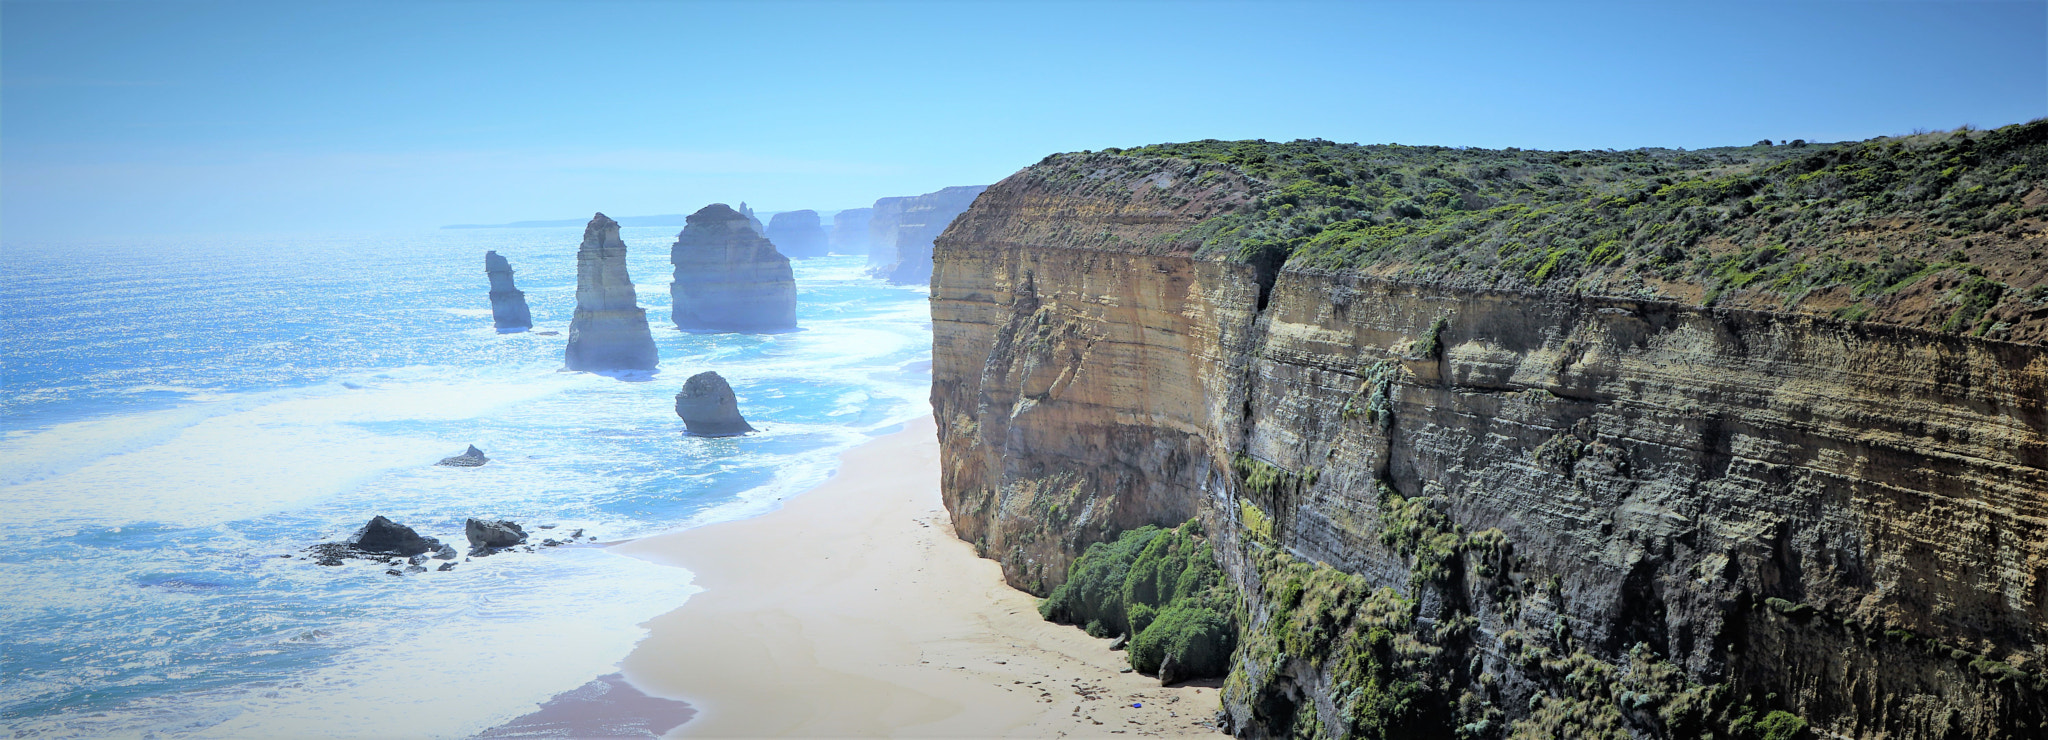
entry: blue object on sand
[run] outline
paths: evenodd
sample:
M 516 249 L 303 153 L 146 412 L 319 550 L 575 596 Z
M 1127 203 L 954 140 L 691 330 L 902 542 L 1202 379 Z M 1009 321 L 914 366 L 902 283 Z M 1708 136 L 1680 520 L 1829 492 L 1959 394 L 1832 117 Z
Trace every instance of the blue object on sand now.
M 1143 707 L 1141 703 L 1135 703 L 1131 706 L 1135 708 L 1139 708 Z

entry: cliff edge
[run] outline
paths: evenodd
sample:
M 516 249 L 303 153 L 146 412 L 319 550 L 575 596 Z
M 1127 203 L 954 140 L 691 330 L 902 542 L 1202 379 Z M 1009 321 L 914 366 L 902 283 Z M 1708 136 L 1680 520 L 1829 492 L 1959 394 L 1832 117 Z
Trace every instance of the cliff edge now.
M 1217 141 L 1053 156 L 991 187 L 935 243 L 933 400 L 942 448 L 942 489 L 957 529 L 1022 589 L 1049 594 L 1086 547 L 1135 528 L 1200 518 L 1242 603 L 1223 706 L 1237 735 L 1537 737 L 2021 737 L 2048 725 L 2048 299 L 2048 122 L 1829 145 L 1586 153 Z

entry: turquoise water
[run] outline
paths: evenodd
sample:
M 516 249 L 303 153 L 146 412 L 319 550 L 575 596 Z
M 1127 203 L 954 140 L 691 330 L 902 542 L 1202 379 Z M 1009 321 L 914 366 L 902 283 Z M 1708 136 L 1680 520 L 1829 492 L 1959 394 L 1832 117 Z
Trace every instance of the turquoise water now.
M 826 478 L 841 451 L 928 411 L 930 332 L 925 292 L 864 278 L 858 255 L 797 262 L 800 332 L 774 335 L 697 335 L 675 331 L 668 319 L 669 228 L 624 228 L 630 264 L 662 357 L 662 372 L 646 383 L 558 371 L 574 298 L 576 227 L 218 241 L 6 245 L 0 252 L 0 337 L 4 337 L 5 416 L 0 421 L 0 601 L 0 724 L 17 736 L 464 736 L 496 724 L 610 670 L 643 634 L 637 624 L 680 605 L 692 591 L 687 572 L 616 555 L 601 547 L 552 548 L 463 562 L 453 571 L 394 577 L 365 561 L 329 568 L 281 555 L 345 535 L 377 513 L 459 545 L 465 517 L 498 517 L 616 540 L 758 513 Z M 759 433 L 734 440 L 686 437 L 671 400 L 687 376 L 711 368 L 728 378 Z M 492 248 L 510 258 L 543 335 L 496 333 L 491 327 L 481 256 Z M 433 466 L 474 443 L 493 459 L 474 470 Z

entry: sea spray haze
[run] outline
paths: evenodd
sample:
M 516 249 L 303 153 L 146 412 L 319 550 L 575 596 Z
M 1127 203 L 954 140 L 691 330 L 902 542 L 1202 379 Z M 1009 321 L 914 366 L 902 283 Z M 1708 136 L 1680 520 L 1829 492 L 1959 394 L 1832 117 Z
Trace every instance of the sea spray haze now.
M 766 335 L 654 332 L 664 372 L 637 384 L 561 369 L 564 333 L 574 305 L 577 228 L 546 228 L 238 241 L 9 244 L 0 257 L 0 309 L 8 410 L 0 425 L 0 522 L 0 637 L 0 725 L 25 734 L 466 736 L 607 672 L 641 635 L 637 624 L 687 599 L 688 574 L 586 546 L 459 561 L 455 570 L 394 577 L 365 562 L 323 568 L 296 556 L 305 545 L 339 539 L 377 513 L 459 544 L 464 519 L 475 515 L 586 530 L 604 542 L 759 511 L 825 477 L 837 452 L 924 410 L 929 350 L 924 290 L 889 286 L 864 276 L 860 257 L 811 259 L 797 268 L 799 332 Z M 736 440 L 687 437 L 671 406 L 686 377 L 709 368 L 729 379 L 759 432 Z M 534 333 L 496 333 L 480 256 L 491 249 L 513 261 L 532 310 Z M 668 327 L 666 228 L 624 229 L 633 275 L 660 277 L 636 288 L 656 327 Z M 474 443 L 492 462 L 469 470 L 432 465 Z

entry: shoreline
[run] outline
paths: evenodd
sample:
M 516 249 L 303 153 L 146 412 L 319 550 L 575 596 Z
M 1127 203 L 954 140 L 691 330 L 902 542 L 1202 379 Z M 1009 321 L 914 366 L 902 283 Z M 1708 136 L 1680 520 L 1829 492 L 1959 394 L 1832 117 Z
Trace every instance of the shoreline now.
M 680 607 L 645 623 L 649 633 L 618 666 L 626 684 L 652 698 L 686 702 L 694 715 L 666 731 L 666 737 L 790 735 L 1056 736 L 1065 735 L 1213 735 L 1219 680 L 1161 688 L 1156 679 L 1129 672 L 1123 654 L 1074 627 L 1041 620 L 1033 596 L 1007 586 L 997 567 L 955 536 L 938 494 L 938 449 L 933 421 L 928 415 L 843 453 L 833 477 L 765 514 L 609 545 L 620 554 L 688 569 L 701 589 Z

